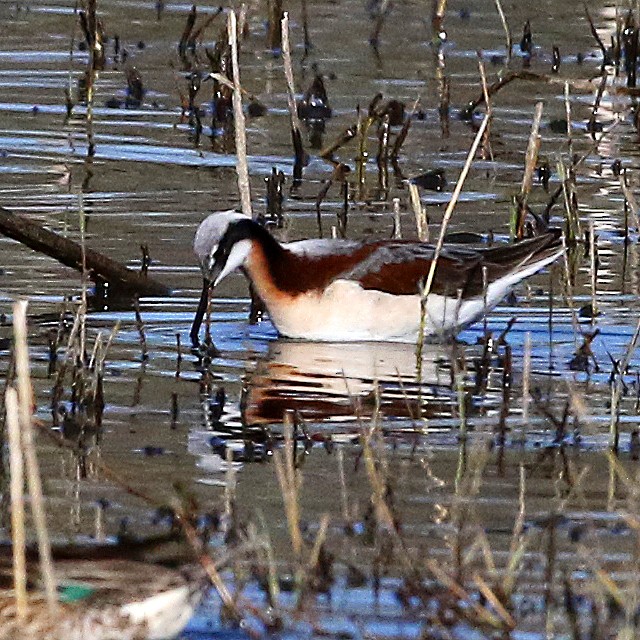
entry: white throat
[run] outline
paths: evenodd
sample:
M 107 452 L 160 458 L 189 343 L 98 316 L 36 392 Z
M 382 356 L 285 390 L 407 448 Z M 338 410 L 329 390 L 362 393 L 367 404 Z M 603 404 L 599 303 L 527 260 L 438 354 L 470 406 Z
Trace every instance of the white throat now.
M 246 239 L 238 241 L 234 244 L 230 252 L 224 267 L 213 283 L 214 288 L 228 275 L 245 264 L 245 262 L 249 256 L 252 246 L 251 240 Z

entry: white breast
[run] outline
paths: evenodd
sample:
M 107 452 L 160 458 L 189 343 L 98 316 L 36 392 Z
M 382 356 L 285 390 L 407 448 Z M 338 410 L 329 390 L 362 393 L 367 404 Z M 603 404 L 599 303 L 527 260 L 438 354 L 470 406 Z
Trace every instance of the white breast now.
M 419 295 L 396 295 L 373 290 L 365 290 L 356 282 L 338 279 L 322 292 L 313 292 L 297 296 L 284 303 L 265 300 L 273 323 L 282 335 L 293 338 L 321 341 L 383 341 L 416 342 L 420 330 L 421 312 Z M 457 300 L 433 294 L 429 298 L 425 320 L 425 336 L 431 336 L 449 332 L 474 320 L 483 310 L 482 300 L 471 300 L 459 305 Z

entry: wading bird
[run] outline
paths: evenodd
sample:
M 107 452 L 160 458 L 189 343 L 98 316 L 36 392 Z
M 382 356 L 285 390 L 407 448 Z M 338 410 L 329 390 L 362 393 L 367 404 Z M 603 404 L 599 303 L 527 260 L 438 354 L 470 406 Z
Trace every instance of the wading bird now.
M 194 247 L 204 278 L 202 294 L 190 335 L 194 345 L 198 344 L 198 334 L 208 302 L 209 290 L 238 268 L 245 274 L 264 303 L 275 327 L 282 336 L 304 340 L 340 342 L 371 341 L 416 342 L 421 331 L 425 337 L 447 338 L 475 321 L 501 301 L 516 284 L 556 260 L 564 252 L 560 232 L 554 231 L 517 243 L 476 250 L 462 247 L 444 247 L 439 257 L 429 295 L 423 300 L 424 285 L 434 256 L 434 246 L 417 241 L 383 240 L 368 242 L 351 240 L 319 239 L 280 243 L 258 223 L 235 211 L 211 213 L 201 224 L 196 233 Z

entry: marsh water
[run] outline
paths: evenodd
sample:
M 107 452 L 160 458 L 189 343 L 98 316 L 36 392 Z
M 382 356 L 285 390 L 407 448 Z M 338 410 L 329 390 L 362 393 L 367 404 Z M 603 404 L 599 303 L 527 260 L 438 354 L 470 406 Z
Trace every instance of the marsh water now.
M 545 574 L 544 521 L 559 512 L 557 572 L 580 580 L 607 570 L 630 589 L 635 558 L 628 517 L 636 496 L 620 476 L 635 478 L 639 359 L 631 354 L 620 404 L 620 450 L 610 458 L 611 370 L 626 354 L 640 314 L 637 234 L 632 224 L 626 239 L 624 199 L 614 161 L 622 161 L 632 192 L 638 184 L 638 132 L 633 123 L 634 103 L 612 71 L 590 132 L 588 128 L 603 61 L 580 2 L 508 3 L 504 9 L 515 40 L 511 62 L 506 60 L 504 31 L 493 2 L 450 0 L 445 19 L 446 41 L 434 46 L 429 5 L 411 1 L 391 5 L 375 50 L 369 42 L 377 5 L 359 0 L 313 2 L 307 7 L 310 47 L 304 53 L 301 4 L 289 4 L 296 89 L 302 94 L 317 72 L 323 74 L 333 114 L 326 122 L 321 144 L 329 144 L 356 121 L 378 92 L 411 108 L 419 98 L 396 168 L 382 175 L 376 162 L 377 138 L 372 128 L 364 181 L 359 185 L 352 170 L 347 236 L 366 239 L 388 238 L 394 230 L 392 198 L 400 198 L 403 236 L 416 237 L 406 180 L 430 170 L 443 169 L 448 182 L 442 191 L 420 190 L 434 238 L 478 125 L 458 118 L 461 108 L 481 94 L 477 52 L 482 51 L 489 82 L 524 65 L 545 80 L 516 80 L 492 97 L 491 156 L 474 161 L 448 230 L 476 234 L 476 244 L 508 241 L 511 198 L 519 192 L 534 106 L 543 101 L 541 160 L 551 168 L 548 186 L 536 178 L 529 203 L 541 213 L 560 184 L 558 162 L 568 162 L 565 85 L 568 80 L 573 153 L 587 156 L 576 171 L 580 222 L 598 235 L 597 318 L 581 317 L 579 310 L 592 302 L 590 262 L 583 250 L 569 266 L 562 262 L 529 280 L 482 322 L 464 331 L 455 344 L 426 345 L 418 364 L 414 345 L 304 343 L 280 339 L 268 320 L 249 324 L 249 293 L 241 274 L 228 279 L 216 290 L 210 333 L 219 353 L 204 360 L 189 350 L 188 333 L 202 283 L 191 247 L 196 226 L 209 212 L 238 206 L 233 133 L 212 127 L 210 86 L 204 81 L 195 99 L 202 127 L 187 109 L 191 73 L 209 71 L 205 47 L 213 47 L 224 21 L 218 16 L 203 33 L 195 53 L 181 59 L 176 48 L 191 6 L 167 1 L 99 0 L 98 12 L 108 36 L 106 66 L 96 76 L 91 125 L 95 153 L 89 155 L 87 107 L 78 97 L 88 61 L 73 1 L 21 0 L 0 3 L 0 205 L 77 241 L 84 220 L 86 244 L 137 270 L 141 264 L 141 245 L 148 245 L 151 275 L 171 286 L 171 295 L 139 300 L 148 354 L 144 359 L 133 307 L 90 298 L 85 327 L 90 344 L 120 324 L 105 361 L 105 409 L 98 441 L 99 456 L 127 482 L 161 502 L 174 500 L 176 485 L 193 494 L 202 513 L 221 509 L 232 452 L 239 512 L 267 528 L 284 562 L 289 544 L 281 493 L 269 453 L 279 444 L 283 411 L 295 410 L 308 435 L 301 501 L 304 521 L 315 524 L 325 511 L 331 515 L 330 535 L 338 535 L 345 517 L 359 523 L 371 497 L 357 436 L 377 410 L 404 532 L 410 544 L 447 564 L 464 471 L 483 468 L 482 483 L 464 498 L 474 509 L 468 525 L 487 534 L 498 571 L 503 570 L 519 508 L 534 536 L 524 559 L 521 638 L 555 634 L 553 621 L 540 615 Z M 290 194 L 293 159 L 281 56 L 266 46 L 266 3 L 250 2 L 240 61 L 242 87 L 266 107 L 266 114 L 246 120 L 249 169 L 255 210 L 265 212 L 265 180 L 274 168 L 285 173 L 284 226 L 273 231 L 281 240 L 318 237 L 315 200 L 333 171 L 306 129 L 302 135 L 309 158 L 300 186 Z M 66 304 L 68 324 L 83 291 L 78 273 L 5 237 L 0 239 L 0 379 L 9 374 L 12 302 L 29 299 L 29 339 L 38 418 L 50 425 L 54 375 L 50 367 L 49 342 Z M 85 540 L 126 530 L 140 536 L 162 529 L 154 510 L 89 468 L 80 473 L 74 455 L 41 441 L 40 450 L 51 530 L 59 540 Z M 374 591 L 370 580 L 355 588 L 339 573 L 328 598 L 318 605 L 316 625 L 291 628 L 287 637 L 429 637 L 427 622 L 398 602 L 392 574 Z M 243 637 L 220 621 L 214 593 L 186 632 L 186 638 Z M 344 205 L 340 185 L 335 183 L 321 206 L 324 235 L 328 235 Z M 615 29 L 615 6 L 590 8 L 601 38 L 607 45 Z M 127 100 L 127 69 L 136 68 L 146 89 L 140 105 Z M 486 332 L 497 337 L 514 322 L 481 375 Z M 527 342 L 531 345 L 530 401 L 523 419 L 523 376 Z M 527 61 L 518 46 L 526 20 L 532 22 L 533 52 Z M 335 157 L 355 170 L 356 143 L 338 149 Z M 574 360 L 586 333 L 597 329 L 590 357 Z M 551 210 L 551 225 L 564 225 L 563 197 Z M 216 13 L 218 6 L 198 5 L 198 21 Z M 552 75 L 553 47 L 560 49 L 560 68 Z M 246 596 L 259 605 L 262 595 L 249 584 Z M 448 118 L 441 109 L 443 90 L 449 92 Z M 75 105 L 67 117 L 65 90 Z M 573 288 L 566 287 L 566 270 L 572 269 Z M 572 415 L 560 431 L 566 405 Z M 462 637 L 485 637 L 468 628 Z M 521 467 L 527 476 L 521 499 Z

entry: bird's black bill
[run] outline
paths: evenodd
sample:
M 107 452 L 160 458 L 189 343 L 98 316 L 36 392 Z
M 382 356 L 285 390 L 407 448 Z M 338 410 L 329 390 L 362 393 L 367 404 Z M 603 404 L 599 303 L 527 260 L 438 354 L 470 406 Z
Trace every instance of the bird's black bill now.
M 190 333 L 191 342 L 194 347 L 198 346 L 199 342 L 199 331 L 206 311 L 208 306 L 209 294 L 211 286 L 211 281 L 205 278 L 203 280 L 203 286 L 201 295 Z

